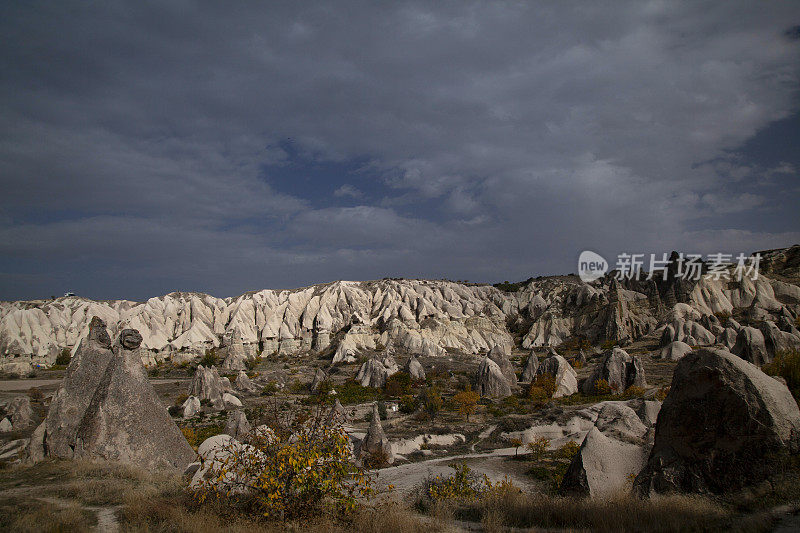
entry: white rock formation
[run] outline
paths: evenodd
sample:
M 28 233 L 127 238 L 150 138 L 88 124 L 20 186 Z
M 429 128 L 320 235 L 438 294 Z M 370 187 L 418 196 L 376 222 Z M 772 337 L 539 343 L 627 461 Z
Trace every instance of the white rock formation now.
M 678 340 L 690 345 L 714 344 L 724 328 L 741 329 L 730 320 L 722 325 L 712 314 L 747 310 L 749 320 L 772 320 L 785 334 L 774 336 L 778 344 L 793 343 L 798 334 L 780 325 L 788 320 L 789 327 L 800 311 L 800 286 L 764 275 L 736 283 L 703 277 L 700 281 L 688 283 L 677 278 L 673 275 L 666 280 L 620 282 L 609 276 L 586 285 L 575 276 L 555 276 L 534 279 L 512 294 L 490 286 L 419 280 L 341 281 L 292 290 L 262 290 L 224 299 L 197 293 L 176 292 L 142 302 L 122 300 L 97 302 L 77 297 L 0 303 L 0 370 L 24 375 L 37 366 L 51 366 L 60 350 L 67 347 L 74 353 L 78 340 L 86 334 L 90 317 L 97 316 L 106 322 L 113 337 L 126 327 L 139 330 L 143 338 L 140 352 L 143 363 L 149 366 L 168 359 L 177 363 L 199 357 L 209 348 L 221 348 L 227 356 L 222 364 L 232 369 L 240 368 L 245 356 L 327 350 L 333 340 L 333 363 L 354 362 L 362 352 L 391 346 L 398 351 L 431 357 L 444 356 L 448 350 L 470 354 L 484 353 L 499 344 L 507 353 L 514 342 L 506 324 L 525 325 L 528 329 L 522 338 L 522 347 L 554 346 L 579 333 L 592 341 L 638 339 L 665 324 L 663 346 Z M 796 247 L 767 255 L 789 257 L 783 267 L 791 268 L 800 249 Z
M 504 398 L 512 395 L 511 386 L 503 374 L 501 369 L 497 363 L 491 359 L 487 355 L 483 359 L 477 371 L 475 379 L 476 390 L 482 397 L 497 398 Z
M 692 347 L 685 343 L 680 341 L 674 341 L 661 349 L 660 354 L 660 358 L 667 360 L 674 361 L 678 360 L 688 353 L 692 351 Z
M 199 412 L 201 408 L 201 404 L 200 399 L 195 396 L 189 396 L 182 405 L 183 413 L 183 418 L 190 418 L 195 415 Z
M 369 387 L 380 388 L 384 386 L 389 375 L 387 370 L 381 361 L 376 358 L 371 358 L 362 364 L 356 377 L 356 381 L 365 387 Z
M 542 360 L 536 371 L 536 376 L 545 374 L 553 377 L 555 381 L 555 391 L 552 398 L 557 398 L 571 395 L 578 392 L 577 373 L 567 361 L 561 355 L 554 355 Z
M 423 381 L 426 379 L 426 375 L 424 369 L 422 365 L 416 357 L 413 354 L 408 360 L 405 366 L 405 370 L 410 376 L 413 381 Z
M 590 429 L 564 477 L 561 487 L 562 492 L 574 493 L 596 497 L 610 496 L 623 491 L 629 483 L 631 478 L 639 473 L 646 464 L 652 445 L 652 436 L 648 439 L 648 427 L 644 425 L 634 410 L 625 405 L 608 404 L 600 411 L 594 427 Z

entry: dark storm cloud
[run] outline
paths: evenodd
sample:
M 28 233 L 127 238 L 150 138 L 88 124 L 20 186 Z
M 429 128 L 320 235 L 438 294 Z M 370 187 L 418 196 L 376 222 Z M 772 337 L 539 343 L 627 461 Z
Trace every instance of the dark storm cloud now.
M 759 150 L 746 151 L 746 142 L 778 120 L 797 117 L 798 41 L 794 37 L 800 12 L 796 4 L 655 2 L 468 3 L 195 3 L 5 3 L 0 11 L 0 298 L 35 297 L 71 290 L 91 296 L 141 298 L 173 289 L 195 289 L 228 296 L 253 288 L 294 286 L 340 278 L 427 276 L 492 281 L 571 271 L 579 251 L 753 250 L 800 242 L 796 221 L 798 160 L 759 159 Z

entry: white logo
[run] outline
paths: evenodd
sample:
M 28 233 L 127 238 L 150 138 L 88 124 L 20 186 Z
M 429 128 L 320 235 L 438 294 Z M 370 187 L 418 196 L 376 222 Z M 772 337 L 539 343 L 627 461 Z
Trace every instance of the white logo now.
M 608 263 L 603 257 L 596 253 L 588 250 L 581 253 L 578 260 L 578 273 L 581 280 L 587 283 L 601 278 L 608 271 Z

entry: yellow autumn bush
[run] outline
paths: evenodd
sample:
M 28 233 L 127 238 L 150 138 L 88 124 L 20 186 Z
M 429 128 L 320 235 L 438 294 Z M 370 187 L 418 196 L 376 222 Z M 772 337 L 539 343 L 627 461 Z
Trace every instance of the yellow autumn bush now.
M 209 469 L 196 493 L 198 500 L 202 502 L 207 498 L 234 499 L 244 495 L 250 498 L 258 512 L 269 519 L 287 520 L 300 519 L 326 514 L 346 514 L 354 511 L 374 493 L 370 476 L 352 463 L 349 439 L 339 423 L 327 421 L 325 416 L 317 416 L 293 427 L 291 432 L 282 427 L 277 430 L 257 430 L 242 443 L 231 441 Z

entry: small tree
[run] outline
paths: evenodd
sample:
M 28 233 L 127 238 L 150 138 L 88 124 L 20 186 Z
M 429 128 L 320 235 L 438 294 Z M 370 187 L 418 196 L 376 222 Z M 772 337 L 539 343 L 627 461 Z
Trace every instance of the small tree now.
M 456 394 L 453 398 L 453 400 L 457 406 L 458 412 L 465 417 L 466 421 L 469 421 L 469 416 L 475 412 L 477 403 L 480 398 L 479 394 L 476 392 L 471 390 L 471 386 L 467 385 L 466 389 Z
M 427 387 L 420 396 L 420 403 L 427 414 L 430 420 L 434 420 L 436 416 L 441 409 L 443 404 L 442 398 L 436 387 Z
M 512 438 L 511 440 L 510 438 L 510 443 L 515 449 L 515 456 L 519 455 L 518 454 L 518 449 L 523 443 L 521 439 L 517 438 Z
M 543 404 L 551 400 L 556 390 L 555 378 L 549 374 L 539 374 L 533 382 L 528 392 L 528 398 L 537 404 Z
M 526 445 L 530 453 L 536 461 L 540 460 L 546 451 L 550 443 L 550 439 L 544 437 L 540 437 Z

